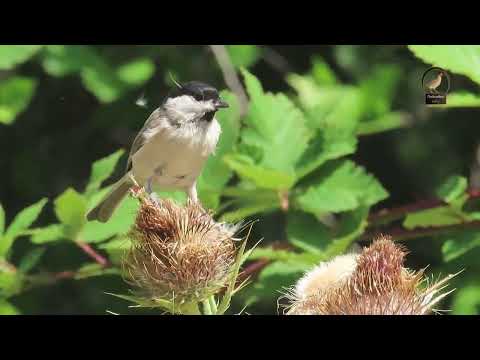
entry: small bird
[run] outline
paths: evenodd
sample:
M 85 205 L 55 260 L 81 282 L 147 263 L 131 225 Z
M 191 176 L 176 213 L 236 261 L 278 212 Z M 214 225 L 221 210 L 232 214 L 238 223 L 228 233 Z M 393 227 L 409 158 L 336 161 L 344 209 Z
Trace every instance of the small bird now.
M 177 84 L 177 88 L 173 90 L 160 107 L 153 111 L 136 137 L 130 151 L 125 175 L 113 185 L 112 189 L 100 203 L 87 214 L 87 221 L 97 220 L 101 222 L 107 222 L 117 207 L 133 185 L 131 175 L 140 186 L 144 186 L 147 191 L 155 201 L 154 188 L 165 190 L 183 190 L 192 202 L 198 202 L 196 182 L 205 162 L 215 149 L 221 132 L 221 127 L 215 116 L 216 112 L 220 109 L 229 107 L 228 103 L 221 99 L 217 89 L 207 84 L 195 81 L 182 84 Z
M 446 74 L 442 71 L 438 73 L 438 74 L 434 79 L 430 81 L 425 85 L 425 89 L 430 92 L 433 93 L 438 93 L 438 91 L 436 90 L 440 85 L 442 81 L 442 77 Z

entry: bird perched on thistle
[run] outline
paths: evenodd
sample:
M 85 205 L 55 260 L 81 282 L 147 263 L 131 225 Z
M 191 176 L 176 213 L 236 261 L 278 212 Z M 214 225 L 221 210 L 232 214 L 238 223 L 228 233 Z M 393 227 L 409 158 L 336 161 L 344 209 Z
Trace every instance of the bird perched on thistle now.
M 430 93 L 438 93 L 437 88 L 441 85 L 443 77 L 445 76 L 445 72 L 442 71 L 437 74 L 437 75 L 434 79 L 427 82 L 425 86 L 425 90 Z
M 230 106 L 219 97 L 218 90 L 207 84 L 195 81 L 182 84 L 176 83 L 177 87 L 149 117 L 135 139 L 130 151 L 125 175 L 113 185 L 112 189 L 100 203 L 87 214 L 87 220 L 105 222 L 111 217 L 114 211 L 136 181 L 140 186 L 144 186 L 149 194 L 153 194 L 153 190 L 157 188 L 164 190 L 184 190 L 191 201 L 198 202 L 196 186 L 196 181 L 208 157 L 215 150 L 221 131 L 221 127 L 215 117 L 217 110 Z

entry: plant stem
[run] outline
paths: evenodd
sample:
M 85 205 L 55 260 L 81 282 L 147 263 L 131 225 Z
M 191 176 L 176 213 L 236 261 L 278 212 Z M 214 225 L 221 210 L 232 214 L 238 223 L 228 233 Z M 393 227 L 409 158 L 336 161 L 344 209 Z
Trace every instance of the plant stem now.
M 110 266 L 110 264 L 108 260 L 97 252 L 88 244 L 83 242 L 83 241 L 78 240 L 74 242 L 88 255 L 92 258 L 98 263 L 104 267 L 106 267 Z
M 191 303 L 182 305 L 178 310 L 179 310 L 179 314 L 188 315 L 201 315 L 201 313 L 199 308 L 198 303 L 194 302 Z
M 214 295 L 213 295 L 209 297 L 208 300 L 210 307 L 210 309 L 213 315 L 216 315 L 217 313 L 217 304 Z
M 440 235 L 447 233 L 464 229 L 475 229 L 480 228 L 480 220 L 475 221 L 467 222 L 451 225 L 432 227 L 418 228 L 410 230 L 402 228 L 397 228 L 389 230 L 384 232 L 392 237 L 396 241 L 401 241 L 413 239 L 422 237 Z M 366 233 L 360 237 L 360 241 L 369 241 L 383 232 L 379 231 Z
M 211 308 L 209 299 L 205 299 L 207 300 L 202 301 L 203 307 L 203 314 L 206 315 L 212 315 L 212 310 Z
M 449 205 L 440 199 L 429 199 L 427 200 L 421 200 L 413 203 L 390 209 L 383 209 L 377 212 L 373 213 L 369 215 L 368 220 L 370 225 L 378 225 L 390 222 L 401 218 L 405 216 L 410 213 L 416 212 L 441 206 Z M 480 198 L 480 190 L 472 189 L 467 191 L 468 197 L 467 201 L 476 198 Z

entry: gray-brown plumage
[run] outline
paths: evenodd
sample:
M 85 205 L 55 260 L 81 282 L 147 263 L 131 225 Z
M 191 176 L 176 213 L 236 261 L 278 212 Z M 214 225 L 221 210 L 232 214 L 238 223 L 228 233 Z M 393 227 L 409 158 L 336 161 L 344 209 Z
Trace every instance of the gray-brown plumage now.
M 427 83 L 425 86 L 426 91 L 433 93 L 438 93 L 438 91 L 436 90 L 441 84 L 443 76 L 445 75 L 444 72 L 439 72 L 437 76 L 432 80 L 428 82 Z

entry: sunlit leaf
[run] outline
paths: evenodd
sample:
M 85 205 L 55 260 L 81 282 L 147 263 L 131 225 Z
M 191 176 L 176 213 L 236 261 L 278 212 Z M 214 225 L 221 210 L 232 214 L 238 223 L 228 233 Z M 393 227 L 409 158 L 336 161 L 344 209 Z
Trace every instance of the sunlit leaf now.
M 70 239 L 77 240 L 77 236 L 80 232 L 85 223 L 86 203 L 85 197 L 77 192 L 72 188 L 68 188 L 67 190 L 56 198 L 54 203 L 56 216 L 62 222 L 65 236 Z
M 42 47 L 42 45 L 0 45 L 0 70 L 9 70 L 20 64 L 25 62 L 37 53 Z
M 7 124 L 11 124 L 20 113 L 24 111 L 31 100 L 35 91 L 36 85 L 36 80 L 30 78 L 14 76 L 0 82 L 0 123 Z
M 99 189 L 103 181 L 105 181 L 113 172 L 119 160 L 124 153 L 124 150 L 118 150 L 110 155 L 96 161 L 92 164 L 92 168 L 90 178 L 86 189 L 85 196 L 89 199 L 93 193 Z

